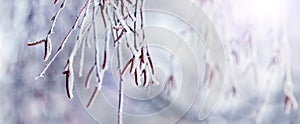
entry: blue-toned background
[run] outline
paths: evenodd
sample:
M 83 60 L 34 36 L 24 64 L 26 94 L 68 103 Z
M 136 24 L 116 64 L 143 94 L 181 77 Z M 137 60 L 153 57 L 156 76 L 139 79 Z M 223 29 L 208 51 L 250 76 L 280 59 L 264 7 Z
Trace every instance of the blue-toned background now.
M 240 63 L 233 67 L 228 64 L 229 72 L 232 72 L 231 77 L 226 79 L 223 96 L 214 112 L 206 119 L 202 121 L 195 120 L 194 115 L 186 115 L 177 123 L 255 123 L 259 119 L 263 123 L 300 123 L 300 109 L 292 110 L 286 115 L 284 111 L 284 83 L 275 77 L 273 81 L 268 81 L 268 76 L 275 74 L 264 70 L 272 58 L 274 45 L 279 48 L 286 47 L 290 50 L 290 57 L 285 54 L 281 55 L 281 60 L 290 59 L 291 74 L 292 78 L 294 94 L 299 104 L 300 98 L 300 23 L 299 7 L 300 2 L 296 0 L 281 1 L 277 0 L 244 0 L 238 1 L 230 0 L 226 1 L 218 0 L 192 0 L 202 8 L 215 25 L 224 44 L 231 44 L 238 54 Z M 60 5 L 53 5 L 53 1 L 33 0 L 9 0 L 11 1 L 0 0 L 0 113 L 0 123 L 4 124 L 9 123 L 22 123 L 26 124 L 39 123 L 69 123 L 73 124 L 92 123 L 97 123 L 85 110 L 76 96 L 71 100 L 68 100 L 65 91 L 65 79 L 61 74 L 65 61 L 64 57 L 70 54 L 71 47 L 66 47 L 66 50 L 60 55 L 46 75 L 45 79 L 33 80 L 38 75 L 45 65 L 42 59 L 43 53 L 43 46 L 27 47 L 26 43 L 44 38 L 50 26 L 50 19 Z M 55 35 L 52 35 L 53 47 L 55 51 L 59 43 L 71 26 L 80 8 L 84 1 L 77 0 L 68 1 L 60 16 L 55 28 Z M 253 77 L 251 71 L 246 73 L 243 78 L 239 75 L 246 67 L 245 63 L 253 58 L 256 62 L 257 70 L 259 77 L 258 81 Z M 250 36 L 254 47 L 254 58 L 248 56 L 247 43 Z M 287 40 L 290 44 L 273 44 L 274 41 L 283 40 Z M 68 44 L 72 44 L 75 35 L 72 35 Z M 232 93 L 232 86 L 236 87 L 236 92 Z M 229 56 L 229 52 L 224 52 Z M 233 62 L 228 59 L 228 63 Z M 279 72 L 284 70 L 279 69 Z M 268 102 L 263 102 L 267 99 Z

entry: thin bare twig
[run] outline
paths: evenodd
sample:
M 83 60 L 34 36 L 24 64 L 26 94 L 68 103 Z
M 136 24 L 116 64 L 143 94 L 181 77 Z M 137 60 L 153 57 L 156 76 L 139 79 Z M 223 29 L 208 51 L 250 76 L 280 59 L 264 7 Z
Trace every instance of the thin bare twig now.
M 49 67 L 53 62 L 59 54 L 63 49 L 65 44 L 68 40 L 68 39 L 71 34 L 74 29 L 75 31 L 75 26 L 77 23 L 84 9 L 86 9 L 87 5 L 89 1 L 89 0 L 86 1 L 86 2 L 80 10 L 78 15 L 73 24 L 73 25 L 67 34 L 62 41 L 61 44 L 53 57 L 50 61 L 46 66 L 44 69 L 36 79 L 44 77 L 45 72 L 47 71 Z M 55 26 L 53 24 L 53 26 L 50 30 L 48 34 L 46 40 L 49 37 L 52 32 L 52 28 Z M 61 6 L 62 9 L 64 6 L 64 4 L 66 0 L 64 0 Z M 58 13 L 62 10 L 60 8 L 59 11 L 56 13 Z M 57 17 L 55 16 L 59 15 L 57 14 L 53 17 L 55 18 Z M 55 22 L 56 19 L 54 19 L 53 23 L 54 22 Z
M 43 39 L 35 42 L 29 43 L 28 42 L 27 46 L 34 46 L 45 42 L 47 40 Z

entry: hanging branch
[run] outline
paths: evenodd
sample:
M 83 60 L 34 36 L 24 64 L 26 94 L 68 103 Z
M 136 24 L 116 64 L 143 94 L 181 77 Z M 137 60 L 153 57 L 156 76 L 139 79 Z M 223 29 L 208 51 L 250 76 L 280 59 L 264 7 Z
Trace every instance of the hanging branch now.
M 79 78 L 83 75 L 84 60 L 85 46 L 94 50 L 94 63 L 87 74 L 85 82 L 85 88 L 89 88 L 89 84 L 92 73 L 95 71 L 97 83 L 88 102 L 86 107 L 89 108 L 100 90 L 103 82 L 104 74 L 108 67 L 109 47 L 110 42 L 112 41 L 118 53 L 118 69 L 120 78 L 119 83 L 118 117 L 118 124 L 122 123 L 123 93 L 122 89 L 123 77 L 122 77 L 126 71 L 130 66 L 129 73 L 135 76 L 135 81 L 137 86 L 148 87 L 149 84 L 159 84 L 154 75 L 154 67 L 145 38 L 143 14 L 143 8 L 144 0 L 136 0 L 134 4 L 131 0 L 106 0 L 94 1 L 95 3 L 92 7 L 92 19 L 86 19 L 86 14 L 88 13 L 90 0 L 87 0 L 81 8 L 72 26 L 63 39 L 55 53 L 40 74 L 36 79 L 44 77 L 46 72 L 63 49 L 74 30 L 80 29 L 80 31 L 76 38 L 76 41 L 62 73 L 62 74 L 66 76 L 66 88 L 67 96 L 70 100 L 73 96 L 73 87 L 75 74 L 74 71 L 74 60 L 81 46 L 81 56 L 80 61 Z M 33 46 L 41 44 L 45 45 L 44 61 L 48 60 L 51 53 L 52 46 L 50 37 L 53 31 L 57 18 L 63 9 L 67 0 L 63 0 L 58 10 L 51 19 L 52 23 L 47 35 L 44 39 L 26 44 L 29 46 Z M 99 40 L 97 36 L 97 30 L 95 20 L 96 16 L 96 8 L 97 6 L 100 12 L 104 27 L 109 28 L 105 42 L 105 46 L 102 54 L 100 56 Z M 124 41 L 133 56 L 128 61 L 123 68 L 121 45 Z M 88 36 L 91 31 L 94 33 L 91 41 Z M 53 3 L 57 4 L 58 0 L 54 0 Z M 81 29 L 82 24 L 85 28 Z M 140 26 L 136 25 L 140 22 Z M 141 33 L 137 31 L 141 29 Z M 94 44 L 94 48 L 90 47 Z M 80 18 L 83 21 L 79 22 Z
M 72 89 L 73 91 L 74 74 L 73 65 L 74 57 L 75 57 L 81 43 L 81 40 L 77 40 L 79 39 L 79 37 L 78 35 L 76 43 L 68 60 L 63 72 L 64 75 L 66 75 L 66 85 L 67 95 L 70 100 L 73 96 Z M 44 61 L 47 61 L 51 53 L 52 46 L 50 38 L 51 34 L 53 34 L 53 30 L 57 20 L 57 18 L 63 9 L 66 3 L 66 0 L 63 0 L 58 10 L 55 14 L 51 19 L 51 26 L 46 36 L 46 38 L 35 42 L 30 43 L 26 44 L 29 46 L 33 46 L 44 43 L 45 46 Z M 82 18 L 82 14 L 86 9 L 89 2 L 89 0 L 86 1 L 86 2 L 80 10 L 78 15 L 75 20 L 71 28 L 68 32 L 67 34 L 61 42 L 61 43 L 55 54 L 51 60 L 49 62 L 44 69 L 36 79 L 43 77 L 45 73 L 56 58 L 63 49 L 65 44 L 73 31 L 78 28 L 75 26 L 77 25 L 80 18 L 81 16 Z M 55 5 L 57 2 L 57 0 L 55 0 L 54 3 Z M 77 27 L 80 28 L 80 26 Z
M 86 2 L 80 10 L 78 15 L 75 20 L 72 27 L 71 28 L 68 32 L 67 34 L 62 41 L 60 45 L 55 54 L 48 64 L 46 66 L 44 69 L 36 79 L 44 77 L 45 72 L 47 71 L 49 67 L 53 62 L 59 54 L 63 49 L 65 44 L 68 40 L 68 39 L 71 34 L 76 28 L 75 26 L 76 26 L 83 12 L 86 8 L 89 1 L 89 0 L 86 1 Z M 53 21 L 52 26 L 46 38 L 46 39 L 49 39 L 50 34 L 51 35 L 56 19 L 57 16 L 60 12 L 64 6 L 66 0 L 64 0 L 59 10 L 55 16 L 54 15 L 52 19 Z M 47 55 L 45 55 L 46 57 L 45 56 L 46 60 L 45 58 L 46 61 L 48 57 L 47 56 Z M 45 40 L 47 41 L 49 40 Z
M 46 61 L 47 61 L 50 55 L 51 55 L 52 45 L 50 38 L 51 34 L 53 34 L 53 32 L 57 19 L 57 18 L 63 9 L 65 5 L 66 1 L 67 0 L 63 0 L 63 1 L 60 6 L 60 7 L 53 17 L 51 19 L 51 26 L 45 38 L 41 40 L 31 43 L 26 44 L 29 46 L 34 46 L 39 44 L 44 43 L 45 47 L 44 49 L 45 49 L 43 60 Z M 57 0 L 55 0 L 54 3 L 55 5 L 57 1 Z
M 95 63 L 94 64 L 95 70 L 97 81 L 98 84 L 96 85 L 92 94 L 86 107 L 89 108 L 92 104 L 95 98 L 97 93 L 101 90 L 101 86 L 103 81 L 102 82 L 104 74 L 105 71 L 107 71 L 103 69 L 98 65 L 100 65 L 98 57 L 99 47 L 98 48 L 97 36 L 96 32 L 97 32 L 96 28 L 95 17 L 95 6 L 93 6 L 92 12 L 92 16 L 93 32 L 94 49 L 95 51 L 95 61 L 94 59 Z

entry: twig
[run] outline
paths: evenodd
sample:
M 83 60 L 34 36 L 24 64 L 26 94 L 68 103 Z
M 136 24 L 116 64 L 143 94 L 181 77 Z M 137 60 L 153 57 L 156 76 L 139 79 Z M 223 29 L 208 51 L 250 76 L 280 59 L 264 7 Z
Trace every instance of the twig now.
M 123 101 L 123 92 L 122 90 L 123 86 L 122 88 L 123 79 L 121 73 L 121 67 L 122 69 L 121 64 L 121 56 L 120 58 L 121 53 L 119 45 L 117 46 L 118 56 L 118 65 L 119 69 L 118 69 L 120 72 L 119 87 L 119 94 L 118 98 L 119 96 L 118 105 L 118 124 L 122 124 L 122 117 Z
M 137 50 L 137 32 L 134 32 L 134 45 Z M 138 5 L 138 0 L 136 0 L 136 1 L 135 5 L 136 4 L 135 8 L 134 17 L 137 18 L 137 13 L 138 7 L 137 3 Z M 136 31 L 137 27 L 137 20 L 135 20 L 134 23 L 134 31 Z
M 77 23 L 84 9 L 86 9 L 87 5 L 89 1 L 89 0 L 86 1 L 86 2 L 81 9 L 78 15 L 73 24 L 73 25 L 67 34 L 62 41 L 61 44 L 53 57 L 50 61 L 46 66 L 44 69 L 36 79 L 38 79 L 44 77 L 45 72 L 47 71 L 50 65 L 51 65 L 58 55 L 63 49 L 65 44 L 68 40 L 68 39 L 71 34 L 74 29 L 75 31 L 75 26 Z M 61 7 L 57 13 L 59 13 L 64 6 L 64 4 L 66 0 L 64 0 L 64 1 L 61 6 Z M 52 31 L 52 28 L 55 26 L 53 25 L 51 26 L 54 26 L 50 29 L 50 30 L 47 36 L 48 39 L 48 35 L 49 37 Z M 53 22 L 55 22 L 56 19 L 55 18 Z M 55 16 L 59 14 L 57 14 L 53 17 L 57 17 Z

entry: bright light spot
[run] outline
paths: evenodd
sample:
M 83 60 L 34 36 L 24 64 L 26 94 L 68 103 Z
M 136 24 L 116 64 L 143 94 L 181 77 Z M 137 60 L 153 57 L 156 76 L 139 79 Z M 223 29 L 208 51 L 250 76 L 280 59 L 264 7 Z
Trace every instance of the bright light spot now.
M 254 16 L 258 18 L 259 19 L 267 19 L 271 20 L 276 19 L 276 20 L 283 17 L 285 13 L 285 5 L 286 7 L 285 1 L 281 0 L 251 0 L 249 4 L 250 10 Z

